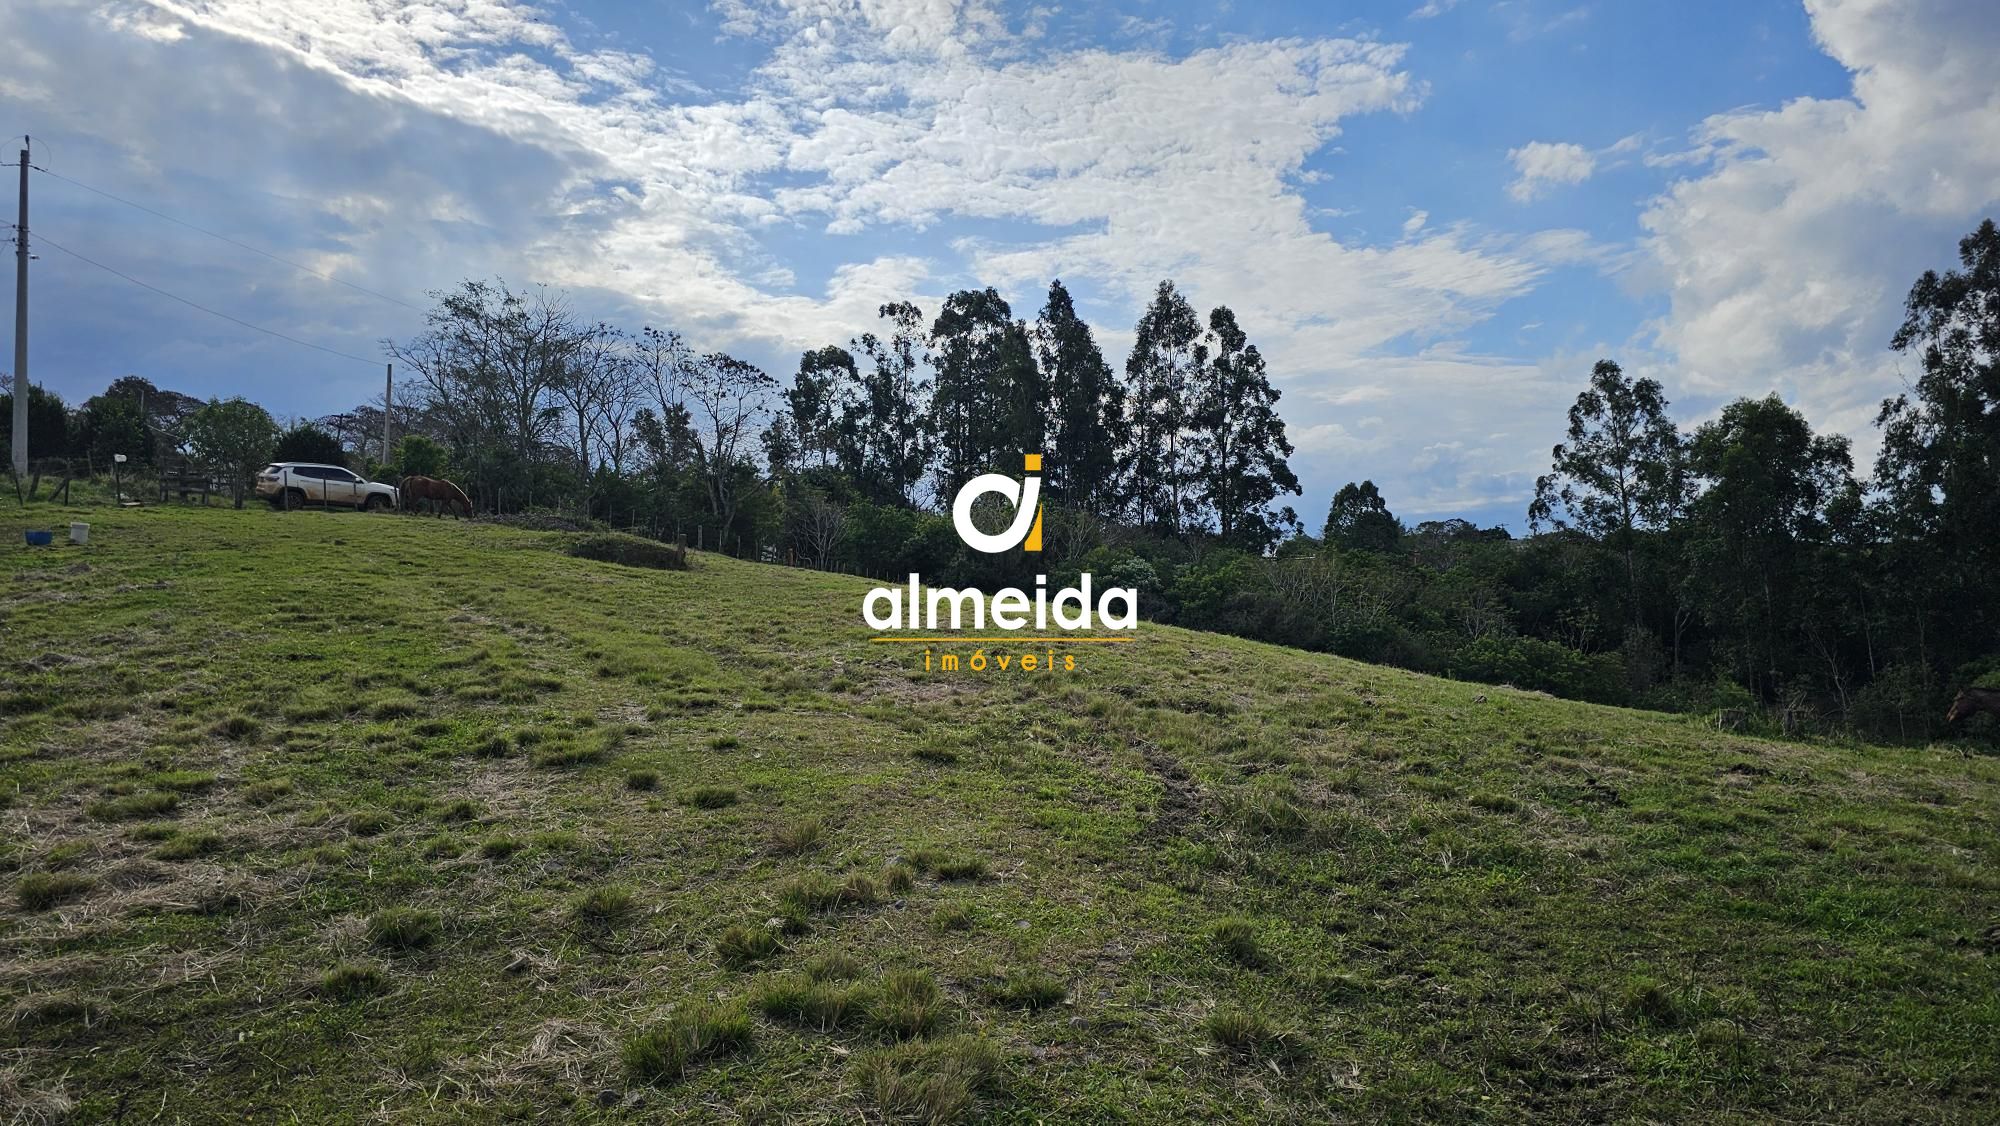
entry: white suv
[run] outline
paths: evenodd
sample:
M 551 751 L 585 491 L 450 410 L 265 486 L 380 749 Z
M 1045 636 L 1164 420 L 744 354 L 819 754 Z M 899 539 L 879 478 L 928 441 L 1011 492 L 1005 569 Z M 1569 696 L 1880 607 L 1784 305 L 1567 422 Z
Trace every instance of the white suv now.
M 256 493 L 278 508 L 294 509 L 309 505 L 339 505 L 374 511 L 398 507 L 399 495 L 395 487 L 366 480 L 342 467 L 315 463 L 284 462 L 268 465 L 256 478 Z

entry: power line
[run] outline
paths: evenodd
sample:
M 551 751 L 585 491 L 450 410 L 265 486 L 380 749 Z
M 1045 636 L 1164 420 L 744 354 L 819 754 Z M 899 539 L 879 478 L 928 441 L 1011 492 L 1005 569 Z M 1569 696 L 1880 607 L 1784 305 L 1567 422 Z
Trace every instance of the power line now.
M 394 297 L 320 271 L 228 236 L 185 221 L 152 208 L 39 166 L 30 164 L 34 170 L 106 198 L 134 208 L 153 216 L 230 244 L 301 271 L 305 273 L 413 311 L 422 312 L 420 308 Z
M 51 247 L 71 257 L 105 271 L 130 283 L 185 305 L 245 328 L 295 344 L 372 366 L 380 366 L 381 360 L 365 358 L 297 338 L 241 319 L 208 307 L 126 274 L 121 271 L 68 249 L 53 241 L 46 234 L 36 233 L 35 238 L 39 244 Z

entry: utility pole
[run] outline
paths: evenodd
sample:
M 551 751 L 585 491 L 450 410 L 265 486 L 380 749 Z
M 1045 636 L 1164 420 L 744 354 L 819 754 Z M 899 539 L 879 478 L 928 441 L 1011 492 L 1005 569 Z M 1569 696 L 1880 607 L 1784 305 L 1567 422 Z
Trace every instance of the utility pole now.
M 393 363 L 387 363 L 385 367 L 385 387 L 381 462 L 385 467 L 390 461 L 390 414 L 392 406 L 393 384 Z
M 14 348 L 14 386 L 12 406 L 12 468 L 17 482 L 27 476 L 28 456 L 28 403 L 29 393 L 27 337 L 29 237 L 29 189 L 30 149 L 24 146 L 19 153 L 19 216 L 16 230 L 17 258 L 16 324 Z

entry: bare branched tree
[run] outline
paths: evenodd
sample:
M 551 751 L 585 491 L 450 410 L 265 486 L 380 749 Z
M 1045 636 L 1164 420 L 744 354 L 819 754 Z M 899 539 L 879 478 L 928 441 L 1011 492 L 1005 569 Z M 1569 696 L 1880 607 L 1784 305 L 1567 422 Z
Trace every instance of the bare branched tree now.
M 575 434 L 575 450 L 581 475 L 587 481 L 595 467 L 590 448 L 608 401 L 620 383 L 622 371 L 630 362 L 623 333 L 613 326 L 601 322 L 577 331 L 567 345 L 569 359 L 552 388 L 553 393 L 566 409 Z
M 644 407 L 647 379 L 631 346 L 631 341 L 627 338 L 614 363 L 609 364 L 602 373 L 602 385 L 593 426 L 596 441 L 614 472 L 623 475 L 635 437 L 634 426 L 637 412 Z
M 739 498 L 736 487 L 736 470 L 745 460 L 777 382 L 756 366 L 718 351 L 680 365 L 681 396 L 694 422 L 704 476 L 710 493 L 711 511 L 717 517 L 721 535 L 726 535 L 733 524 Z
M 815 491 L 806 491 L 795 506 L 793 534 L 806 552 L 809 564 L 820 569 L 831 569 L 846 529 L 846 509 Z
M 595 330 L 577 327 L 565 296 L 542 287 L 516 294 L 502 281 L 472 280 L 455 290 L 434 292 L 424 331 L 408 343 L 387 342 L 391 356 L 418 377 L 413 399 L 440 420 L 454 448 L 473 452 L 469 468 L 479 482 L 504 490 L 511 481 L 531 497 L 534 478 L 524 475 L 562 425 L 562 412 L 557 395 L 567 381 L 580 347 Z

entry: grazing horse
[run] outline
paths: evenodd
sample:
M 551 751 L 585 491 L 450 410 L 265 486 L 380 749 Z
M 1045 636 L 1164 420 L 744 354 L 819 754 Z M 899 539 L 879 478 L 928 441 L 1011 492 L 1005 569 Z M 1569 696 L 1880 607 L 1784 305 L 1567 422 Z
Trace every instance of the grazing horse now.
M 449 481 L 421 476 L 411 476 L 405 478 L 399 487 L 402 504 L 406 511 L 415 511 L 415 502 L 427 500 L 437 503 L 441 502 L 446 508 L 454 511 L 461 506 L 467 519 L 473 515 L 470 499 L 459 487 Z
M 1960 691 L 1951 705 L 1946 717 L 1947 726 L 1980 712 L 1985 712 L 2000 719 L 2000 688 L 1968 687 Z

